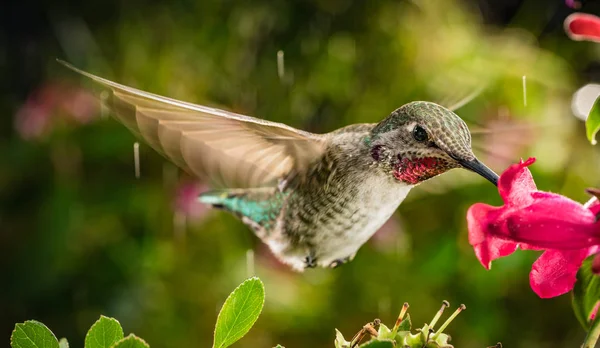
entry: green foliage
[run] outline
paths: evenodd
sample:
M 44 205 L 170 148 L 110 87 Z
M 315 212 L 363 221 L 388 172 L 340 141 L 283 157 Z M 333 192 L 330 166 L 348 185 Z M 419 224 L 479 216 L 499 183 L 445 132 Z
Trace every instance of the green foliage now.
M 588 139 L 594 146 L 597 142 L 595 138 L 597 133 L 600 129 L 600 97 L 598 97 L 593 105 L 592 109 L 591 109 L 586 121 L 586 131 Z
M 101 316 L 92 326 L 87 332 L 85 340 L 85 348 L 149 348 L 149 345 L 143 340 L 133 334 L 131 334 L 124 338 L 123 330 L 119 322 L 115 319 L 103 316 Z M 11 348 L 69 348 L 69 343 L 64 337 L 59 342 L 51 331 L 43 324 L 37 321 L 31 320 L 24 323 L 16 324 L 11 339 Z
M 36 321 L 33 320 L 14 325 L 16 326 L 11 336 L 11 348 L 59 348 L 59 344 L 58 341 L 52 332 L 43 324 Z
M 405 347 L 414 348 L 420 348 L 425 347 L 429 348 L 452 347 L 449 343 L 450 339 L 449 335 L 443 333 L 446 328 L 460 312 L 467 308 L 462 304 L 438 329 L 434 329 L 435 325 L 445 309 L 449 305 L 444 300 L 444 305 L 438 312 L 430 324 L 426 324 L 421 328 L 412 333 L 410 316 L 406 312 L 408 305 L 406 302 L 396 322 L 397 327 L 395 327 L 391 330 L 378 319 L 366 324 L 350 341 L 346 340 L 341 332 L 336 329 L 335 348 L 348 348 L 357 346 L 365 337 L 371 337 L 371 340 L 359 346 L 364 348 Z
M 398 331 L 402 332 L 403 331 L 410 331 L 412 328 L 412 324 L 410 316 L 411 315 L 407 313 L 406 316 L 400 324 L 398 330 Z
M 260 279 L 253 277 L 245 281 L 234 290 L 226 300 L 218 316 L 215 331 L 214 347 L 223 348 L 230 346 L 246 334 L 257 320 L 263 308 L 265 296 L 264 285 Z M 142 339 L 132 334 L 125 337 L 121 326 L 117 319 L 101 316 L 92 326 L 86 334 L 85 343 L 85 348 L 149 348 L 148 344 Z M 11 337 L 11 348 L 69 348 L 68 341 L 64 338 L 58 341 L 52 332 L 42 323 L 32 320 L 16 325 Z M 285 348 L 278 344 L 276 348 Z
M 126 337 L 120 340 L 113 345 L 112 348 L 149 348 L 149 346 L 145 341 L 138 337 L 132 334 L 131 334 Z
M 577 318 L 586 330 L 588 330 L 590 326 L 590 315 L 600 299 L 600 277 L 593 274 L 591 266 L 594 255 L 593 255 L 585 259 L 577 274 L 577 279 L 573 291 L 572 305 Z
M 226 300 L 218 316 L 215 330 L 213 347 L 220 348 L 224 348 L 229 346 L 234 343 L 246 334 L 257 320 L 262 310 L 265 296 L 263 283 L 258 278 L 254 277 L 245 281 L 232 292 Z
M 115 343 L 123 338 L 124 334 L 120 324 L 117 320 L 103 316 L 101 316 L 99 320 L 94 323 L 88 332 L 85 339 L 85 348 L 110 348 Z
M 596 344 L 600 336 L 600 317 L 596 316 L 594 320 L 592 322 L 590 326 L 590 328 L 582 345 L 581 344 L 581 348 L 592 348 L 596 347 Z
M 394 341 L 390 340 L 377 340 L 375 341 L 371 341 L 363 345 L 360 346 L 363 348 L 391 348 L 395 347 Z

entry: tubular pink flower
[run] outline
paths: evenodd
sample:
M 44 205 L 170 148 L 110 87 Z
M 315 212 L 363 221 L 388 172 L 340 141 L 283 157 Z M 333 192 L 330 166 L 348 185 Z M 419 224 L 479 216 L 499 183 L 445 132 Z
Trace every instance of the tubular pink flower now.
M 545 251 L 533 265 L 530 275 L 531 288 L 542 298 L 558 296 L 572 290 L 576 279 L 576 274 L 584 259 L 600 250 L 600 223 L 596 222 L 596 215 L 600 209 L 598 201 L 588 207 L 557 194 L 538 191 L 531 174 L 527 167 L 535 162 L 534 157 L 511 166 L 499 177 L 498 190 L 505 204 L 499 208 L 480 203 L 471 206 L 467 214 L 470 244 L 474 247 L 475 254 L 485 268 L 489 269 L 493 260 L 511 254 L 518 248 Z

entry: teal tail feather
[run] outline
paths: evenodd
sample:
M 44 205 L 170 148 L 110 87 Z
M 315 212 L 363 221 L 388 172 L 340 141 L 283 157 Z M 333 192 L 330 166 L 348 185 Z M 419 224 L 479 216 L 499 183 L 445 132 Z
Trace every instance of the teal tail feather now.
M 222 209 L 226 209 L 224 202 L 230 198 L 230 193 L 225 190 L 219 190 L 215 191 L 210 191 L 199 194 L 198 201 L 205 204 L 211 205 L 216 208 Z
M 272 189 L 252 189 L 242 190 L 236 189 L 234 190 L 215 190 L 202 193 L 198 198 L 199 202 L 211 205 L 216 208 L 225 210 L 233 213 L 241 217 L 245 217 L 258 224 L 267 228 L 277 219 L 283 202 L 281 194 Z

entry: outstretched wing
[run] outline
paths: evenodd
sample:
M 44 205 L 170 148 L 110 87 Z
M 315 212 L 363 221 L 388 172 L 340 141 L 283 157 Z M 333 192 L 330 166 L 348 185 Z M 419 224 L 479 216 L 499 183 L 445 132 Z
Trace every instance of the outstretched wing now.
M 81 70 L 63 61 L 58 60 L 61 64 L 109 88 L 111 92 L 109 104 L 117 119 L 156 150 L 184 170 L 218 187 L 257 187 L 271 184 L 294 170 L 302 170 L 322 155 L 325 145 L 325 140 L 323 136 L 298 130 L 283 124 L 272 122 L 208 107 L 180 101 L 146 92 L 116 83 Z

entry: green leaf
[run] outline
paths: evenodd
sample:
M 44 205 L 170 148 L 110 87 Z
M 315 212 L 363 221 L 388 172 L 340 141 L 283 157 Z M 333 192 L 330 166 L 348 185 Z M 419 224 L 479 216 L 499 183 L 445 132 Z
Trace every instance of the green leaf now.
M 149 348 L 149 345 L 142 339 L 138 337 L 133 334 L 131 334 L 127 336 L 127 337 L 120 340 L 111 346 L 111 348 Z
M 265 295 L 263 283 L 256 276 L 245 281 L 231 293 L 225 302 L 218 316 L 214 336 L 213 348 L 224 348 L 229 346 L 238 340 L 246 334 L 257 320 L 263 308 Z
M 285 348 L 285 347 L 279 344 L 275 347 L 273 348 Z
M 600 278 L 592 273 L 591 263 L 595 255 L 593 255 L 585 259 L 577 274 L 577 279 L 573 291 L 572 305 L 577 318 L 587 331 L 589 327 L 589 318 L 592 311 L 600 299 Z
M 59 348 L 59 344 L 58 341 L 52 332 L 43 324 L 33 320 L 22 323 L 16 324 L 11 336 L 11 348 Z
M 61 338 L 59 342 L 59 348 L 69 348 L 69 344 L 66 338 Z
M 394 334 L 385 324 L 381 323 L 379 325 L 378 332 L 378 336 L 376 336 L 380 339 L 392 339 L 394 338 Z
M 101 316 L 99 320 L 94 323 L 88 332 L 85 338 L 85 348 L 110 348 L 113 344 L 122 339 L 124 336 L 122 328 L 119 322 L 115 319 Z
M 587 136 L 589 141 L 594 145 L 597 143 L 595 138 L 596 134 L 600 129 L 600 97 L 598 97 L 595 102 L 586 120 L 586 130 Z
M 412 326 L 412 321 L 411 323 L 410 315 L 407 313 L 403 320 L 399 326 L 398 331 L 410 331 Z
M 390 340 L 372 340 L 360 346 L 362 348 L 394 348 L 394 341 Z

